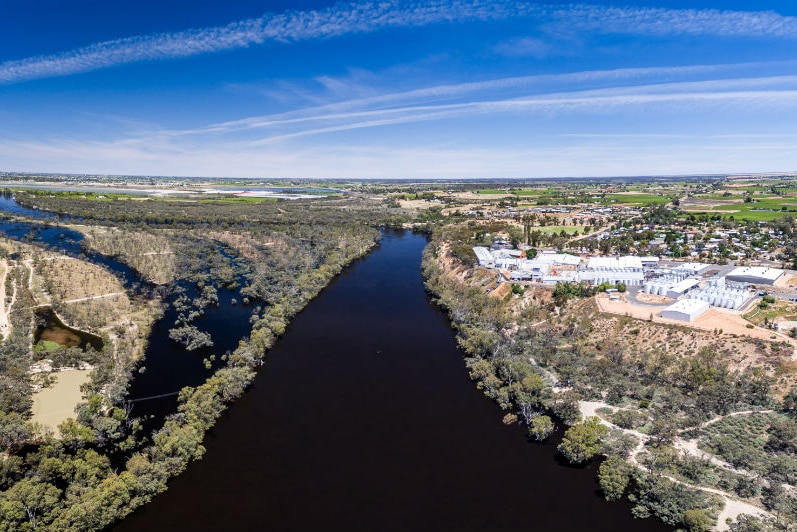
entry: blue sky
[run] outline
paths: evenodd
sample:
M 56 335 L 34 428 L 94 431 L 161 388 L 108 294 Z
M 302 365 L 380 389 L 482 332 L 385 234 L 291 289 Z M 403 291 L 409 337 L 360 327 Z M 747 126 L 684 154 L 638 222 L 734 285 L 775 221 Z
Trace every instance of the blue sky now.
M 361 2 L 204 0 L 149 2 L 122 0 L 13 0 L 0 3 L 0 171 L 196 176 L 351 178 L 482 178 L 653 175 L 797 171 L 797 5 L 784 2 L 691 2 L 667 1 L 548 3 L 496 0 L 373 1 Z

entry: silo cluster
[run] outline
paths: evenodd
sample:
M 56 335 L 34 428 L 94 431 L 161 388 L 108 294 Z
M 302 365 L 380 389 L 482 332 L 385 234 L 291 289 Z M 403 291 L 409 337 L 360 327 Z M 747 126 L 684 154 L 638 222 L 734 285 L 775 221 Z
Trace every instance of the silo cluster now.
M 737 310 L 743 306 L 750 297 L 750 293 L 746 289 L 715 286 L 708 286 L 708 287 L 691 292 L 690 297 L 696 299 L 706 302 L 713 306 L 728 309 Z
M 681 281 L 686 277 L 675 275 L 667 275 L 658 278 L 649 280 L 644 282 L 644 291 L 649 294 L 655 295 L 666 296 L 672 287 Z

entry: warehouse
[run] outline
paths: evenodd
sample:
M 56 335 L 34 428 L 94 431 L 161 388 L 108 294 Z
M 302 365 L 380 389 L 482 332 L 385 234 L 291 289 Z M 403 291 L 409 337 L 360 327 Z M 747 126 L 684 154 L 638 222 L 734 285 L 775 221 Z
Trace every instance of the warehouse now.
M 536 260 L 523 260 L 519 266 L 519 270 L 525 275 L 529 276 L 530 279 L 538 281 L 542 279 L 542 277 L 549 274 L 550 270 L 550 265 Z
M 665 319 L 671 319 L 681 321 L 691 322 L 710 309 L 709 303 L 694 299 L 683 299 L 664 309 L 661 313 L 661 317 Z
M 590 258 L 586 268 L 591 271 L 624 272 L 643 272 L 643 266 L 640 257 L 634 256 L 623 256 L 618 258 L 608 257 L 594 257 Z
M 672 269 L 672 273 L 678 273 L 687 276 L 697 275 L 708 269 L 710 266 L 709 264 L 694 262 L 689 262 L 680 264 Z
M 570 254 L 556 253 L 543 252 L 536 256 L 534 260 L 544 263 L 555 265 L 577 267 L 580 263 L 581 260 L 579 256 L 571 255 Z
M 640 257 L 640 261 L 643 267 L 647 269 L 653 269 L 659 266 L 659 258 L 652 256 L 644 256 Z
M 489 267 L 494 266 L 494 257 L 486 247 L 473 247 L 473 250 L 478 260 L 480 266 Z
M 699 280 L 695 279 L 681 279 L 677 277 L 670 276 L 645 282 L 644 287 L 645 292 L 651 294 L 664 296 L 675 299 L 684 295 L 699 284 Z
M 697 299 L 704 301 L 715 307 L 726 308 L 734 310 L 738 310 L 752 297 L 750 292 L 747 289 L 722 286 L 712 286 L 697 290 L 690 293 L 690 298 Z
M 678 282 L 668 288 L 665 295 L 670 298 L 676 299 L 684 295 L 694 288 L 699 285 L 699 280 L 695 279 L 689 279 L 689 278 Z
M 738 267 L 726 275 L 727 281 L 750 283 L 758 285 L 774 285 L 777 280 L 785 273 L 784 270 L 774 268 L 762 267 Z
M 578 273 L 578 279 L 582 281 L 591 283 L 595 285 L 599 285 L 605 282 L 612 284 L 620 282 L 630 286 L 641 286 L 644 280 L 644 274 L 640 271 L 584 271 Z

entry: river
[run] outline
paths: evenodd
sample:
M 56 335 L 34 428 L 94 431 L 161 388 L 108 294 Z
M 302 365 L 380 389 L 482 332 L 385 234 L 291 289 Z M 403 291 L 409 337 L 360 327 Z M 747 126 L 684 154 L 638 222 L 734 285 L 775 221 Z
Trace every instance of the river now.
M 270 352 L 251 389 L 219 421 L 205 439 L 207 454 L 170 483 L 169 490 L 116 526 L 114 531 L 161 530 L 499 530 L 667 530 L 659 521 L 632 519 L 628 503 L 606 503 L 597 492 L 596 464 L 581 468 L 564 466 L 555 458 L 555 440 L 544 445 L 527 442 L 522 426 L 503 426 L 499 409 L 470 383 L 447 318 L 429 299 L 423 287 L 419 261 L 426 238 L 407 232 L 385 232 L 379 248 L 350 267 L 302 311 Z
M 114 527 L 118 532 L 145 530 L 524 530 L 668 530 L 660 521 L 632 519 L 628 503 L 606 503 L 598 492 L 595 462 L 586 467 L 567 467 L 555 455 L 556 437 L 545 445 L 528 442 L 521 426 L 503 426 L 499 408 L 479 392 L 469 378 L 446 316 L 430 301 L 424 289 L 419 263 L 426 239 L 410 232 L 384 232 L 380 247 L 348 268 L 294 319 L 285 335 L 277 341 L 248 393 L 235 403 L 205 438 L 206 456 L 168 484 L 170 489 Z M 131 388 L 131 398 L 171 392 L 198 383 L 210 373 L 201 363 L 202 355 L 185 353 L 167 338 L 173 311 L 169 309 L 150 335 L 144 374 L 138 375 Z M 235 346 L 248 331 L 249 308 L 231 305 L 232 292 L 219 291 L 220 308 L 210 310 L 197 325 L 213 334 L 218 354 Z M 0 229 L 17 236 L 35 233 L 36 239 L 67 252 L 79 252 L 82 235 L 64 228 L 44 228 L 17 222 L 0 222 Z M 157 421 L 174 408 L 174 396 L 134 404 L 133 414 L 151 416 Z M 132 283 L 130 269 L 110 258 L 95 255 L 91 257 Z M 19 214 L 46 216 L 20 207 L 9 198 L 0 198 L 0 209 Z

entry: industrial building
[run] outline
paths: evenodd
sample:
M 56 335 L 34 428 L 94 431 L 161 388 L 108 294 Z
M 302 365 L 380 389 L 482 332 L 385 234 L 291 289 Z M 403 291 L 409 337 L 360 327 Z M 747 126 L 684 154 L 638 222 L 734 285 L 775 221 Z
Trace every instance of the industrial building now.
M 658 267 L 659 263 L 659 258 L 652 256 L 644 256 L 640 257 L 640 261 L 643 267 L 647 269 L 652 269 Z
M 551 274 L 542 276 L 542 283 L 550 283 L 554 284 L 558 282 L 577 282 L 580 280 L 579 273 L 575 271 L 557 271 L 555 275 Z
M 672 268 L 671 273 L 675 274 L 679 274 L 685 276 L 690 276 L 699 275 L 711 266 L 708 264 L 696 262 L 690 262 L 688 263 L 683 263 L 674 268 Z
M 647 294 L 659 295 L 675 299 L 679 298 L 698 286 L 700 280 L 689 278 L 679 278 L 679 276 L 669 276 L 645 282 L 643 289 Z
M 618 258 L 610 257 L 591 257 L 586 267 L 588 271 L 615 272 L 621 271 L 626 272 L 643 272 L 643 266 L 640 257 L 634 256 L 623 256 Z
M 784 270 L 774 268 L 762 267 L 738 267 L 726 275 L 727 280 L 731 281 L 755 284 L 758 285 L 774 285 L 777 280 L 785 273 Z
M 516 281 L 531 281 L 541 279 L 542 276 L 540 274 L 536 279 L 533 272 L 529 271 L 518 270 L 511 272 L 510 276 L 511 280 Z
M 691 292 L 689 297 L 693 299 L 697 299 L 708 303 L 712 306 L 736 310 L 740 309 L 752 296 L 748 290 L 743 288 L 735 288 L 727 286 L 711 286 Z
M 520 263 L 519 269 L 528 280 L 541 281 L 543 277 L 549 274 L 551 268 L 550 264 L 535 260 L 525 260 Z
M 691 322 L 710 309 L 709 303 L 700 300 L 688 298 L 680 300 L 661 311 L 661 318 L 670 319 L 681 321 Z
M 561 266 L 567 266 L 576 267 L 580 264 L 581 258 L 575 255 L 560 253 L 556 253 L 542 252 L 536 256 L 533 260 L 543 263 Z
M 644 280 L 644 271 L 640 257 L 634 256 L 623 256 L 618 258 L 610 257 L 591 257 L 586 266 L 586 271 L 579 272 L 579 279 L 597 285 L 607 282 L 612 284 L 620 282 L 630 286 L 634 286 L 641 285 Z
M 610 271 L 586 271 L 578 272 L 578 279 L 582 281 L 589 282 L 595 285 L 599 285 L 605 282 L 612 284 L 620 282 L 630 286 L 637 286 L 642 285 L 644 278 L 644 273 L 640 271 Z
M 495 265 L 494 258 L 492 254 L 486 247 L 482 247 L 473 247 L 473 250 L 476 256 L 480 266 L 488 267 L 492 267 Z

